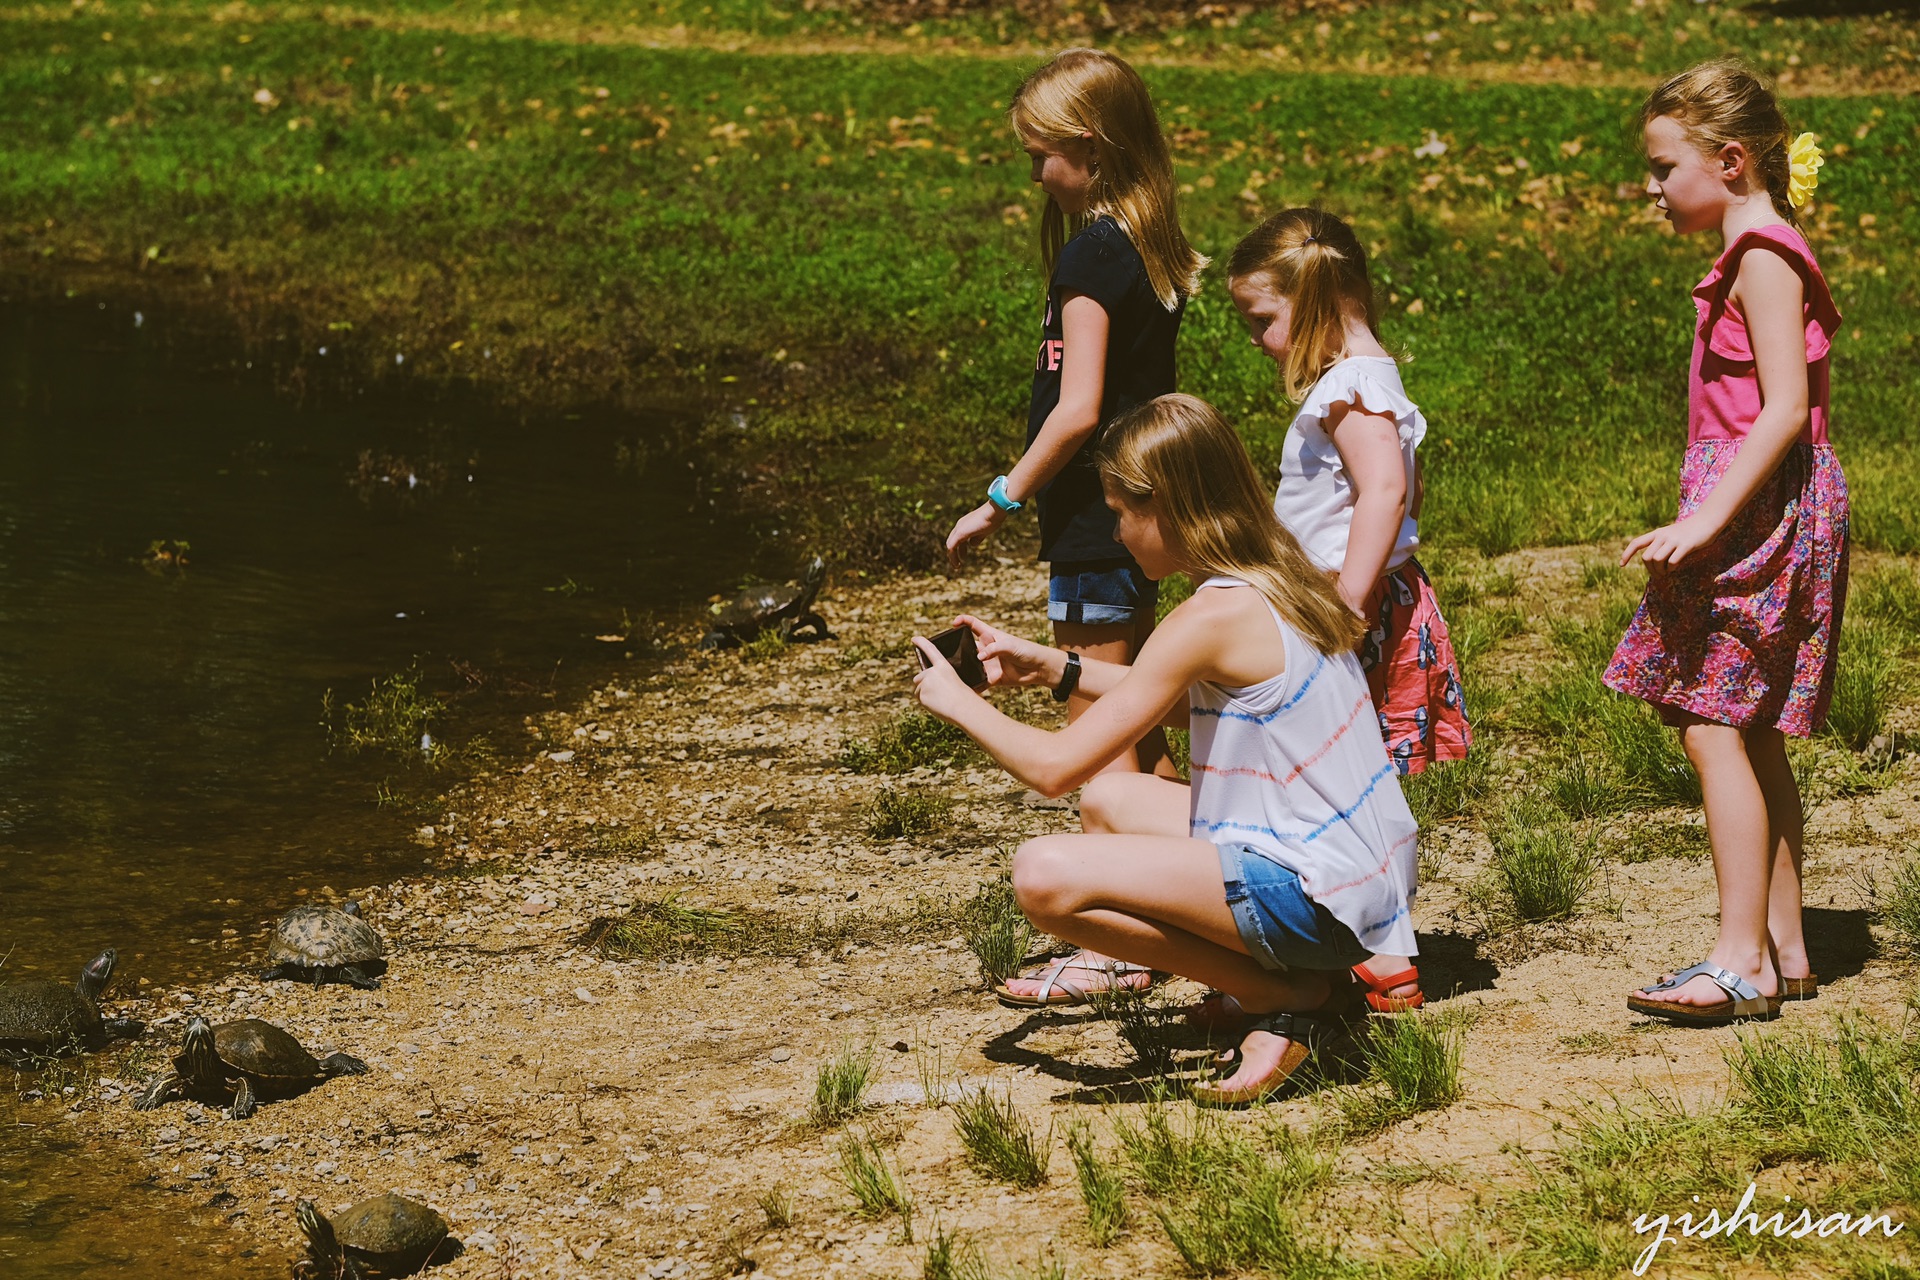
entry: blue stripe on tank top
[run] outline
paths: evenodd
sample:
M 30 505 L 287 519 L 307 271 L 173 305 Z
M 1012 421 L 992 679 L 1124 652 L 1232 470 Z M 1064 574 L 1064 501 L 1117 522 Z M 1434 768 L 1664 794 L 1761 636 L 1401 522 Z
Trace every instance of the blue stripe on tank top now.
M 1396 772 L 1394 765 L 1390 762 L 1372 777 L 1358 798 L 1347 809 L 1340 811 L 1310 832 L 1287 834 L 1262 825 L 1224 821 L 1216 823 L 1208 823 L 1196 817 L 1190 821 L 1190 830 L 1204 830 L 1210 834 L 1226 830 L 1268 835 L 1283 842 L 1296 839 L 1303 843 L 1311 842 L 1336 825 L 1349 819 L 1360 809 L 1382 780 Z
M 1318 663 L 1294 694 L 1274 711 L 1263 715 L 1255 715 L 1242 712 L 1196 707 L 1190 708 L 1190 715 L 1239 720 L 1254 723 L 1266 723 L 1289 710 L 1298 703 L 1321 673 L 1327 662 L 1326 655 L 1318 655 Z

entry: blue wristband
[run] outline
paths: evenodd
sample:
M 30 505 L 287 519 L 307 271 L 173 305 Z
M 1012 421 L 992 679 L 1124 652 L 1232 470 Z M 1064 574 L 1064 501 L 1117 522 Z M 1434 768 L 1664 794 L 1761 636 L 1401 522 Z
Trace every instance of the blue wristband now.
M 1020 511 L 1025 504 L 1010 498 L 1006 491 L 1007 476 L 1001 475 L 993 480 L 988 491 L 988 499 L 991 504 L 1004 513 L 1012 513 Z

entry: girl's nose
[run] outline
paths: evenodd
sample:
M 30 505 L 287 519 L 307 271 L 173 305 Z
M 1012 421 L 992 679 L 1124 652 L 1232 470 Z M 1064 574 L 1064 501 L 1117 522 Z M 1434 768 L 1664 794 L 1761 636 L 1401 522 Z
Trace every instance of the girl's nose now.
M 1659 198 L 1662 193 L 1659 185 L 1657 181 L 1650 176 L 1645 186 L 1645 193 L 1654 198 Z

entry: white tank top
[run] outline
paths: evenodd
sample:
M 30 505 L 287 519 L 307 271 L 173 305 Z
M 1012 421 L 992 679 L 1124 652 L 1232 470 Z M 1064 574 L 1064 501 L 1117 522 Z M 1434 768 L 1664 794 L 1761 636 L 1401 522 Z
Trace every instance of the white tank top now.
M 1328 909 L 1373 953 L 1412 956 L 1416 947 L 1411 915 L 1417 875 L 1417 828 L 1379 734 L 1366 681 L 1355 654 L 1323 655 L 1278 616 L 1267 602 L 1285 644 L 1285 671 L 1256 685 L 1237 689 L 1200 682 L 1191 687 L 1191 832 L 1218 845 L 1240 845 L 1295 872 L 1308 896 Z M 1200 587 L 1254 589 L 1237 578 L 1213 577 Z
M 1389 357 L 1350 357 L 1331 366 L 1312 387 L 1291 423 L 1283 444 L 1280 480 L 1274 503 L 1275 513 L 1320 568 L 1338 573 L 1344 566 L 1355 497 L 1354 486 L 1324 421 L 1334 405 L 1344 402 L 1395 420 L 1405 471 L 1409 510 L 1415 493 L 1415 455 L 1428 427 L 1417 406 L 1406 396 L 1396 362 Z M 1395 570 L 1413 556 L 1419 543 L 1417 520 L 1406 514 L 1386 567 Z

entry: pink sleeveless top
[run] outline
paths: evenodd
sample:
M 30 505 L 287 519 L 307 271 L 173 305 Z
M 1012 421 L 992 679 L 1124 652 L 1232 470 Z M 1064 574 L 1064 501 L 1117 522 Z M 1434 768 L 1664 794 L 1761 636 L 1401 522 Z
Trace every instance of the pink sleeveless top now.
M 1800 273 L 1804 292 L 1803 312 L 1808 379 L 1810 427 L 1801 436 L 1802 444 L 1828 444 L 1829 352 L 1841 318 L 1807 242 L 1796 229 L 1785 225 L 1767 225 L 1747 231 L 1728 247 L 1693 292 L 1698 314 L 1689 388 L 1689 446 L 1706 441 L 1743 439 L 1761 411 L 1762 398 L 1747 326 L 1727 298 L 1742 254 L 1755 250 L 1776 252 Z

